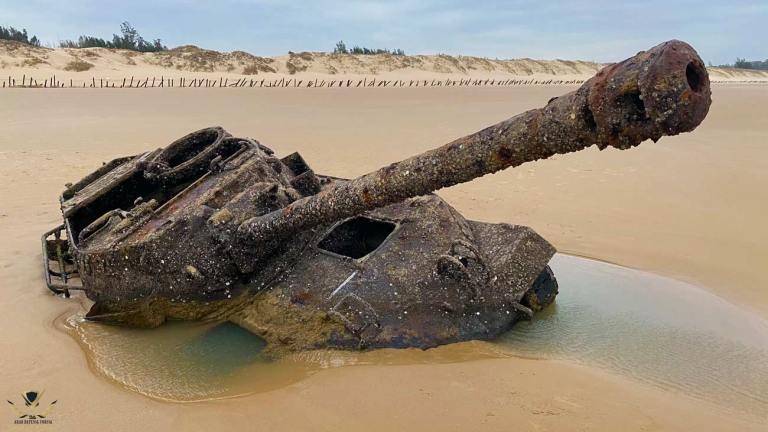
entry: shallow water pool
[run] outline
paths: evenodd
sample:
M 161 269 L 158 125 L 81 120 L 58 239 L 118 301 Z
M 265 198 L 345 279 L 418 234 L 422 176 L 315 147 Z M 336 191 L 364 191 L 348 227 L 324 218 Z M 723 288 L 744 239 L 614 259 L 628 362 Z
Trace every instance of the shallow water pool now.
M 301 353 L 279 361 L 267 361 L 260 355 L 265 343 L 261 339 L 231 323 L 172 323 L 153 330 L 126 329 L 84 321 L 81 314 L 66 319 L 66 328 L 82 346 L 94 370 L 124 387 L 155 398 L 178 401 L 212 399 L 269 390 L 293 383 L 322 368 L 370 364 L 444 363 L 492 357 L 515 356 L 562 359 L 599 367 L 741 411 L 763 416 L 768 414 L 768 323 L 695 286 L 668 278 L 588 259 L 557 254 L 551 264 L 561 286 L 556 304 L 536 316 L 533 321 L 520 323 L 511 331 L 492 343 L 462 343 L 425 351 L 392 349 L 363 353 L 324 351 Z
M 557 254 L 551 263 L 561 288 L 555 305 L 535 317 L 533 321 L 520 323 L 497 342 L 506 352 L 529 357 L 564 359 L 609 369 L 637 379 L 754 414 L 768 416 L 768 324 L 763 320 L 702 289 L 680 281 L 597 261 Z

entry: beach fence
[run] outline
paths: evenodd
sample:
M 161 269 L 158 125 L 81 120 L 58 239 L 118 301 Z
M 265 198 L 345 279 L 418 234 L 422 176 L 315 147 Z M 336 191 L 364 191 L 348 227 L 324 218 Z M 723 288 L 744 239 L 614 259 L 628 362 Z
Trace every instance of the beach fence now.
M 205 77 L 127 77 L 116 80 L 96 77 L 76 82 L 72 79 L 61 79 L 54 75 L 42 79 L 24 75 L 20 77 L 8 76 L 2 80 L 1 88 L 104 88 L 108 89 L 121 88 L 287 88 L 291 87 L 314 88 L 391 88 L 414 87 L 484 87 L 558 85 L 579 85 L 583 83 L 583 79 L 561 80 L 479 78 L 453 79 L 415 79 L 408 80 L 371 77 L 348 79 L 343 78 L 330 80 L 314 78 L 285 78 L 261 79 L 249 77 L 236 78 L 222 77 L 215 78 Z

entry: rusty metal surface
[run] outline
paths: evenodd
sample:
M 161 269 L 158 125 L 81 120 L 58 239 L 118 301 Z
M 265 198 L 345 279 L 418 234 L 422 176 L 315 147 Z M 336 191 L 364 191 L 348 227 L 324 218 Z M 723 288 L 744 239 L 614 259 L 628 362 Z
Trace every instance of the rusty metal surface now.
M 232 317 L 239 324 L 259 334 L 275 345 L 286 345 L 293 350 L 323 347 L 346 348 L 393 347 L 429 347 L 467 339 L 491 339 L 512 326 L 517 320 L 529 318 L 520 302 L 555 252 L 553 247 L 528 227 L 468 221 L 436 195 L 427 195 L 366 213 L 368 219 L 393 223 L 394 229 L 374 252 L 361 258 L 345 257 L 323 249 L 320 242 L 313 240 L 289 271 L 271 286 L 269 295 L 258 295 Z M 297 330 L 274 325 L 287 314 L 301 317 L 314 310 L 325 311 L 337 328 L 318 341 L 311 337 L 297 337 Z M 315 323 L 308 328 L 322 327 L 323 319 L 314 316 Z M 264 308 L 264 298 L 271 299 L 273 308 Z M 325 237 L 326 231 L 319 233 L 318 239 Z
M 558 286 L 547 264 L 555 249 L 528 227 L 468 221 L 431 191 L 527 162 L 592 146 L 629 148 L 643 141 L 692 130 L 704 119 L 711 101 L 707 73 L 694 50 L 684 42 L 670 41 L 603 70 L 576 91 L 551 100 L 544 108 L 532 110 L 441 147 L 352 180 L 317 175 L 297 152 L 281 158 L 254 139 L 234 137 L 219 127 L 203 129 L 176 140 L 167 147 L 133 157 L 114 160 L 67 189 L 61 197 L 68 249 L 48 255 L 73 261 L 87 296 L 95 303 L 86 317 L 107 323 L 152 327 L 171 319 L 229 319 L 264 337 L 275 352 L 313 348 L 428 347 L 461 340 L 492 338 L 553 301 Z M 62 242 L 43 243 L 59 247 Z

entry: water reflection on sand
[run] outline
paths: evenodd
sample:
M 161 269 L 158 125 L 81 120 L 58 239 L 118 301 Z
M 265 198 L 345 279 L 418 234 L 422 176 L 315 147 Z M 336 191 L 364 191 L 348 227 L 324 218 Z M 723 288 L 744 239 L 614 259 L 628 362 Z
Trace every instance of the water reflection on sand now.
M 80 314 L 68 318 L 64 326 L 80 342 L 94 370 L 127 388 L 155 398 L 178 401 L 202 400 L 265 391 L 291 384 L 323 368 L 371 364 L 443 363 L 509 356 L 564 359 L 604 368 L 655 385 L 682 392 L 738 410 L 758 414 L 768 412 L 768 323 L 697 287 L 671 279 L 596 261 L 558 254 L 551 263 L 562 289 L 555 305 L 537 316 L 532 322 L 521 323 L 497 341 L 460 343 L 431 350 L 379 350 L 363 353 L 313 350 L 273 362 L 262 358 L 263 341 L 231 323 L 174 323 L 150 330 L 118 328 L 83 321 Z

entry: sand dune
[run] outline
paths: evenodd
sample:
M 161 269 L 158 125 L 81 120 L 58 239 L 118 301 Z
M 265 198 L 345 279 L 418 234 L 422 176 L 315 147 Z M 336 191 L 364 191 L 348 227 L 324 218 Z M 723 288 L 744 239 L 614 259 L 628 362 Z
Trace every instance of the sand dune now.
M 15 77 L 18 81 L 22 76 L 33 77 L 41 82 L 55 73 L 61 81 L 81 83 L 88 82 L 94 78 L 116 80 L 132 76 L 140 77 L 221 76 L 229 77 L 258 76 L 272 78 L 283 76 L 315 77 L 326 78 L 342 76 L 348 77 L 381 76 L 394 79 L 477 78 L 507 78 L 549 80 L 586 80 L 605 64 L 578 60 L 491 59 L 471 56 L 429 55 L 400 56 L 387 54 L 369 55 L 337 54 L 318 52 L 302 52 L 273 57 L 261 57 L 242 51 L 220 52 L 189 45 L 158 53 L 140 53 L 132 51 L 100 48 L 74 49 L 55 49 L 31 46 L 11 41 L 0 41 L 0 74 Z M 736 69 L 710 68 L 710 76 L 717 81 L 768 81 L 768 72 Z

